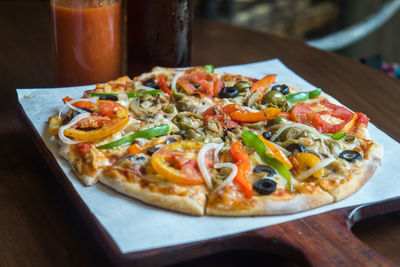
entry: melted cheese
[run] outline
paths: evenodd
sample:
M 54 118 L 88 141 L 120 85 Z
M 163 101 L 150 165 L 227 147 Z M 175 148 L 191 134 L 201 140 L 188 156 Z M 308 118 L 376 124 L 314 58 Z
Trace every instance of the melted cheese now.
M 321 115 L 321 118 L 325 121 L 334 125 L 339 124 L 344 122 L 345 121 L 338 118 L 333 117 L 329 115 Z

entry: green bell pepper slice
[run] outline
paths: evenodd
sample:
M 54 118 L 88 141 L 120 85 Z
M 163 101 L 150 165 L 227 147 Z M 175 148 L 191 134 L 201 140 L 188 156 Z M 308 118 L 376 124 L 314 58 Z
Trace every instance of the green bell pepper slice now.
M 208 73 L 213 74 L 214 72 L 214 66 L 210 64 L 211 65 L 204 65 L 202 68 L 203 71 Z
M 334 140 L 339 140 L 346 136 L 346 133 L 344 132 L 336 132 L 336 133 L 332 135 L 328 134 L 323 134 L 330 137 Z
M 315 98 L 321 95 L 322 90 L 319 88 L 317 89 L 312 91 L 306 92 L 302 92 L 291 94 L 289 94 L 285 96 L 286 100 L 292 103 L 303 102 L 307 101 L 306 100 Z
M 145 91 L 141 92 L 127 93 L 128 98 L 135 98 L 143 94 L 157 95 L 158 94 L 163 92 L 163 91 L 159 89 L 154 89 L 156 90 Z M 101 93 L 91 92 L 90 95 L 93 96 L 111 95 L 118 96 L 118 93 Z
M 242 131 L 242 135 L 244 143 L 246 146 L 251 147 L 255 149 L 257 154 L 259 155 L 264 162 L 272 167 L 281 175 L 285 178 L 287 182 L 290 189 L 291 191 L 292 189 L 291 177 L 289 169 L 281 162 L 275 158 L 267 155 L 265 154 L 266 148 L 265 144 L 258 138 L 258 136 L 248 131 Z
M 147 129 L 139 131 L 127 136 L 113 142 L 99 146 L 98 149 L 109 149 L 117 147 L 123 145 L 128 144 L 132 144 L 135 139 L 140 138 L 145 138 L 147 139 L 166 134 L 168 134 L 170 129 L 168 124 L 163 124 L 165 125 L 162 125 Z

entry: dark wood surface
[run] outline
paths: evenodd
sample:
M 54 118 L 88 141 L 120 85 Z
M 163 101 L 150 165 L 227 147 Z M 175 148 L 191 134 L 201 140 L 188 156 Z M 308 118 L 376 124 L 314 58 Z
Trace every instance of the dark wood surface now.
M 4 1 L 0 2 L 0 89 L 2 94 L 0 100 L 0 132 L 1 136 L 0 165 L 0 266 L 69 266 L 73 265 L 86 266 L 106 266 L 112 263 L 105 254 L 76 208 L 62 186 L 55 180 L 54 175 L 32 142 L 32 136 L 17 118 L 17 109 L 15 88 L 44 87 L 53 86 L 50 43 L 49 9 L 47 1 Z M 278 57 L 286 64 L 311 83 L 321 88 L 355 110 L 369 114 L 373 123 L 383 130 L 396 140 L 400 141 L 400 117 L 398 116 L 400 99 L 400 82 L 386 76 L 384 74 L 337 55 L 308 48 L 299 42 L 275 37 L 216 23 L 204 21 L 196 21 L 194 28 L 193 53 L 193 64 L 206 64 L 213 63 L 218 66 L 253 62 Z M 369 246 L 395 263 L 400 264 L 400 219 L 398 215 L 389 214 L 369 219 L 353 227 L 355 234 Z M 254 263 L 259 259 L 266 260 L 266 252 L 257 246 L 262 244 L 255 241 L 244 247 L 231 247 L 238 251 L 233 253 L 214 250 L 223 253 L 185 263 L 200 266 L 205 264 L 237 266 L 242 263 L 240 259 L 251 257 Z M 267 254 L 268 262 L 293 267 L 296 263 L 284 258 L 277 258 Z M 309 219 L 304 219 L 297 223 L 313 227 L 315 222 Z M 201 245 L 211 247 L 219 242 L 209 242 Z M 337 218 L 341 220 L 344 215 L 339 214 Z M 277 251 L 268 251 L 273 254 Z

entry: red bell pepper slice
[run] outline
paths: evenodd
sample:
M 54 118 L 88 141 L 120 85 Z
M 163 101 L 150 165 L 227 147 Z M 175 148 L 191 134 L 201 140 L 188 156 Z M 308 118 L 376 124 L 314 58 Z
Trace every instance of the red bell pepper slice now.
M 239 140 L 231 145 L 231 155 L 234 160 L 238 170 L 237 174 L 234 179 L 234 180 L 240 187 L 247 198 L 251 198 L 252 196 L 252 187 L 250 183 L 247 178 L 247 177 L 251 170 L 251 165 L 249 155 L 243 150 L 243 146 Z

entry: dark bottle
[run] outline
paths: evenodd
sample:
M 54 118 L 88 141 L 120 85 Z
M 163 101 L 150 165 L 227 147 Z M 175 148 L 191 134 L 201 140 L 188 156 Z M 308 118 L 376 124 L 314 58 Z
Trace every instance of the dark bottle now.
M 127 0 L 127 67 L 128 75 L 132 76 L 149 71 L 155 66 L 174 67 L 190 66 L 191 62 L 191 46 L 192 0 Z

